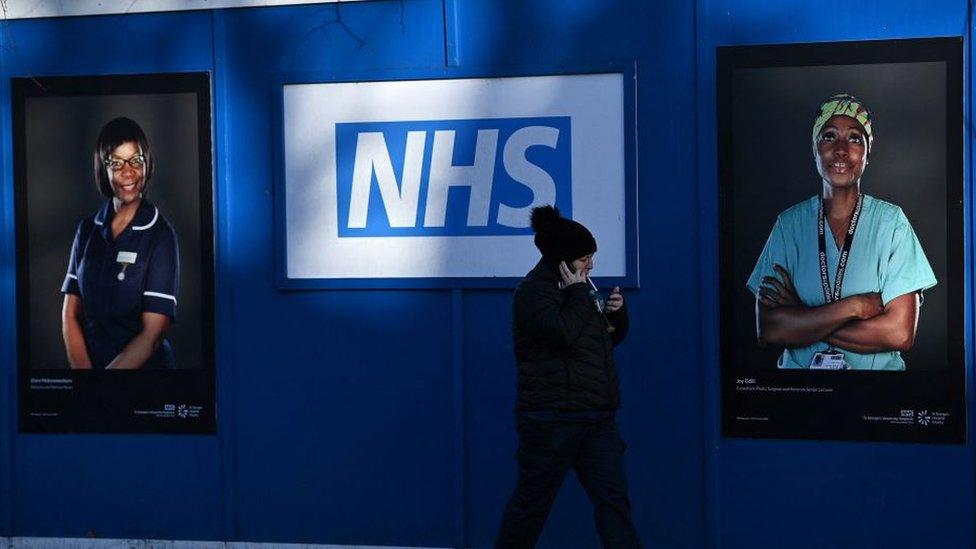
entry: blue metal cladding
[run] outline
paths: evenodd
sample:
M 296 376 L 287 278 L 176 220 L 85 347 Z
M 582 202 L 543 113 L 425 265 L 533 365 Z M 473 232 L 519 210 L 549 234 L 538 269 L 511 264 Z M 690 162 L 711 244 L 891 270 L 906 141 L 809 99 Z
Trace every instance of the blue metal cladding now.
M 67 513 L 60 506 L 90 498 L 95 485 L 122 489 L 133 472 L 107 473 L 88 464 L 106 444 L 101 437 L 13 437 L 12 471 L 18 496 L 9 530 L 15 534 L 133 536 L 444 546 L 489 545 L 514 477 L 513 368 L 509 332 L 510 290 L 279 291 L 273 285 L 273 81 L 281 73 L 362 73 L 374 78 L 407 70 L 438 70 L 446 63 L 445 32 L 462 36 L 455 52 L 462 68 L 521 65 L 552 67 L 634 60 L 653 71 L 669 65 L 635 47 L 644 31 L 633 19 L 622 32 L 623 40 L 597 44 L 586 33 L 612 34 L 633 12 L 626 3 L 512 3 L 495 23 L 497 4 L 482 2 L 449 3 L 450 20 L 440 0 L 417 0 L 156 15 L 11 22 L 11 32 L 37 37 L 8 62 L 26 66 L 6 74 L 71 74 L 206 70 L 214 71 L 218 333 L 219 433 L 217 438 L 118 437 L 119 446 L 152 444 L 154 455 L 186 454 L 194 443 L 207 446 L 195 472 L 140 469 L 139 495 L 177 489 L 173 474 L 206 492 L 183 500 L 185 511 L 206 527 L 196 528 L 178 512 L 169 519 L 120 520 L 111 513 Z M 693 351 L 674 369 L 625 372 L 625 393 L 633 396 L 621 420 L 628 432 L 636 514 L 649 539 L 700 545 L 699 471 L 683 463 L 699 459 L 699 437 L 685 434 L 697 425 L 695 399 L 679 398 L 665 383 L 698 390 Z M 565 547 L 593 545 L 597 541 L 580 488 L 569 482 L 542 545 Z M 621 362 L 635 361 L 643 347 L 672 339 L 694 350 L 695 308 L 685 306 L 659 338 L 648 329 L 620 351 Z M 661 207 L 649 227 L 657 231 L 693 207 L 691 188 L 677 171 L 676 155 L 692 159 L 676 142 L 659 153 L 670 157 L 661 192 L 674 192 L 684 204 L 674 211 Z M 694 115 L 686 94 L 691 75 L 685 71 L 683 80 L 669 85 L 664 95 L 649 85 L 637 102 L 670 102 L 683 111 L 658 118 L 665 126 Z M 691 61 L 691 7 L 683 7 L 655 27 L 680 42 L 675 67 Z M 654 434 L 638 430 L 643 415 L 689 417 L 658 424 L 685 438 L 673 451 L 651 451 Z M 642 311 L 650 293 L 630 295 L 636 323 L 656 320 Z M 661 479 L 677 495 L 667 506 L 648 496 Z M 54 459 L 77 452 L 81 467 L 55 472 Z M 665 242 L 677 265 L 693 266 L 695 256 Z M 122 40 L 153 45 L 154 56 L 130 54 Z M 686 281 L 673 298 L 694 299 L 695 287 Z M 651 399 L 640 389 L 660 382 L 662 386 Z M 686 123 L 674 125 L 689 143 Z M 675 270 L 669 282 L 687 277 Z M 569 5 L 566 16 L 549 17 Z M 695 243 L 690 230 L 682 244 Z M 180 39 L 189 31 L 197 42 Z M 639 19 L 652 19 L 643 7 Z M 48 474 L 58 482 L 40 482 Z
M 227 314 L 226 337 L 231 344 L 221 347 L 219 367 L 229 374 L 233 402 L 228 449 L 233 454 L 231 539 L 378 545 L 449 546 L 454 543 L 455 501 L 452 296 L 450 290 L 414 291 L 281 291 L 275 287 L 274 173 L 274 82 L 282 73 L 375 72 L 398 68 L 431 68 L 443 65 L 443 20 L 440 0 L 369 2 L 274 9 L 228 10 L 217 14 L 217 68 L 218 128 L 225 132 L 221 146 L 224 205 L 220 229 L 225 240 L 220 259 L 224 271 L 220 308 Z
M 1 460 L 11 471 L 1 479 L 4 535 L 84 537 L 89 530 L 96 536 L 214 538 L 219 536 L 221 501 L 218 445 L 215 437 L 16 435 L 14 386 L 16 330 L 8 310 L 14 306 L 12 200 L 4 200 L 2 237 L 4 254 L 0 301 L 4 323 L 0 324 L 0 362 L 3 366 L 3 436 L 7 444 Z M 200 12 L 128 17 L 90 17 L 53 20 L 24 20 L 10 23 L 3 28 L 2 98 L 4 123 L 2 193 L 11 198 L 13 187 L 10 132 L 10 78 L 14 76 L 47 75 L 80 75 L 188 71 L 212 71 L 211 14 Z M 90 174 L 80 173 L 78 185 L 90 185 Z
M 822 4 L 798 1 L 772 2 L 761 0 L 702 0 L 696 18 L 700 45 L 697 60 L 699 110 L 697 144 L 702 162 L 698 169 L 701 211 L 701 267 L 703 355 L 706 396 L 705 406 L 707 455 L 706 478 L 710 533 L 720 547 L 898 547 L 973 547 L 976 543 L 973 530 L 974 496 L 972 425 L 972 328 L 968 320 L 966 331 L 969 443 L 963 446 L 728 439 L 721 438 L 718 331 L 718 246 L 715 47 L 727 45 L 804 43 L 808 42 L 963 36 L 966 42 L 964 112 L 970 112 L 970 13 L 966 1 L 930 1 L 923 6 L 907 1 L 859 3 L 856 10 L 834 9 Z M 971 133 L 967 122 L 964 141 L 965 155 L 966 219 L 971 220 Z M 967 221 L 966 317 L 972 319 L 971 260 L 971 222 Z M 923 473 L 917 466 L 921 463 L 934 464 Z
M 702 547 L 706 545 L 702 477 L 702 431 L 697 219 L 694 74 L 694 6 L 692 2 L 576 1 L 535 1 L 499 3 L 485 0 L 453 3 L 455 26 L 447 31 L 457 45 L 453 55 L 460 66 L 587 64 L 629 59 L 636 63 L 638 268 L 641 274 L 641 290 L 625 291 L 634 331 L 615 353 L 621 377 L 622 405 L 618 418 L 627 449 L 625 459 L 635 520 L 646 547 Z M 509 411 L 514 403 L 515 369 L 512 360 L 510 321 L 511 292 L 466 292 L 465 297 L 464 377 L 467 381 L 467 541 L 474 546 L 490 546 L 503 508 L 516 480 L 514 419 Z M 590 505 L 578 482 L 570 474 L 559 495 L 538 546 L 558 548 L 599 547 Z M 668 356 L 667 360 L 649 360 L 656 351 Z
M 0 62 L 0 100 L 10 106 L 10 76 L 213 71 L 219 431 L 215 437 L 17 435 L 14 420 L 15 317 L 13 196 L 9 107 L 3 109 L 0 207 L 0 535 L 212 539 L 378 545 L 489 546 L 515 479 L 514 370 L 510 330 L 510 290 L 280 290 L 275 285 L 274 194 L 274 82 L 281 73 L 364 73 L 372 78 L 417 69 L 576 65 L 636 60 L 639 253 L 642 289 L 627 292 L 633 331 L 616 353 L 621 372 L 623 407 L 619 414 L 635 520 L 648 547 L 973 547 L 974 448 L 962 446 L 776 441 L 722 439 L 719 434 L 714 47 L 719 45 L 969 35 L 967 4 L 961 0 L 929 2 L 921 14 L 913 2 L 869 0 L 847 12 L 797 0 L 598 1 L 594 0 L 387 0 L 346 4 L 8 22 Z M 570 476 L 559 495 L 539 547 L 598 547 L 587 497 Z

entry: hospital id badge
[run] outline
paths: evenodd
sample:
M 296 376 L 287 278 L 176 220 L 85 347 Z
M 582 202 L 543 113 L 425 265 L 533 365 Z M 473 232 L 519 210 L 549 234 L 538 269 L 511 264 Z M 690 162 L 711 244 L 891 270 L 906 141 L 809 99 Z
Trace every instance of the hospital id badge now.
M 837 351 L 827 350 L 829 351 L 815 353 L 811 362 L 810 369 L 836 370 L 847 369 L 847 364 L 842 353 Z
M 127 266 L 135 263 L 137 259 L 137 252 L 119 251 L 116 261 L 121 265 L 121 269 L 117 276 L 117 278 L 120 282 L 125 280 L 125 271 Z

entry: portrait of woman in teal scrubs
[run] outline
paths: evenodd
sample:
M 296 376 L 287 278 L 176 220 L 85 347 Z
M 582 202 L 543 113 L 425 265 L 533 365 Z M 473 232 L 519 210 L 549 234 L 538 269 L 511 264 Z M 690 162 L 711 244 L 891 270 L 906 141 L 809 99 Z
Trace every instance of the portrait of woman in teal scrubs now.
M 906 370 L 901 353 L 913 347 L 925 290 L 936 285 L 936 278 L 913 228 L 900 207 L 862 192 L 861 178 L 870 161 L 873 142 L 872 113 L 860 99 L 847 94 L 838 94 L 821 103 L 812 130 L 813 157 L 821 180 L 821 192 L 779 213 L 746 286 L 755 297 L 756 333 L 760 345 L 784 348 L 776 366 L 780 368 L 880 370 Z

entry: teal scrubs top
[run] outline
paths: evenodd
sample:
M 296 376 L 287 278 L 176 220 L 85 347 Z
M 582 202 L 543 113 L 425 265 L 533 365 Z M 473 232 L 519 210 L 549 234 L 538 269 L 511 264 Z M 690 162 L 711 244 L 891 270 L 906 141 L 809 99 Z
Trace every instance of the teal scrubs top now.
M 864 195 L 861 216 L 854 237 L 843 282 L 841 297 L 873 292 L 880 293 L 884 305 L 904 294 L 933 287 L 937 282 L 919 241 L 901 208 L 885 201 Z M 772 266 L 779 264 L 790 274 L 800 299 L 806 306 L 813 307 L 825 304 L 819 271 L 818 224 L 820 197 L 815 196 L 786 210 L 779 215 L 754 269 L 747 282 L 747 286 L 754 296 L 758 294 L 764 276 L 779 277 Z M 898 351 L 864 354 L 843 350 L 848 368 L 862 370 L 905 370 L 905 363 Z M 809 368 L 814 354 L 829 349 L 826 343 L 818 342 L 810 346 L 784 350 L 776 365 L 780 368 Z M 840 251 L 828 230 L 826 241 L 828 273 L 831 289 L 833 289 Z

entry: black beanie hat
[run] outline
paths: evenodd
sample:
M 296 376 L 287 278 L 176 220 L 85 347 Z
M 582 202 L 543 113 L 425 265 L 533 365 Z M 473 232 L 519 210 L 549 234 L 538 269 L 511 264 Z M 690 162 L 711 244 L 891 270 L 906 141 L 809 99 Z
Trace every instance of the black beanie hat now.
M 568 265 L 574 260 L 596 252 L 597 248 L 596 242 L 590 231 L 583 225 L 575 221 L 562 217 L 558 209 L 553 206 L 547 205 L 531 209 L 530 220 L 531 226 L 535 233 L 534 243 L 541 252 L 546 263 L 555 268 L 562 261 L 566 261 Z

